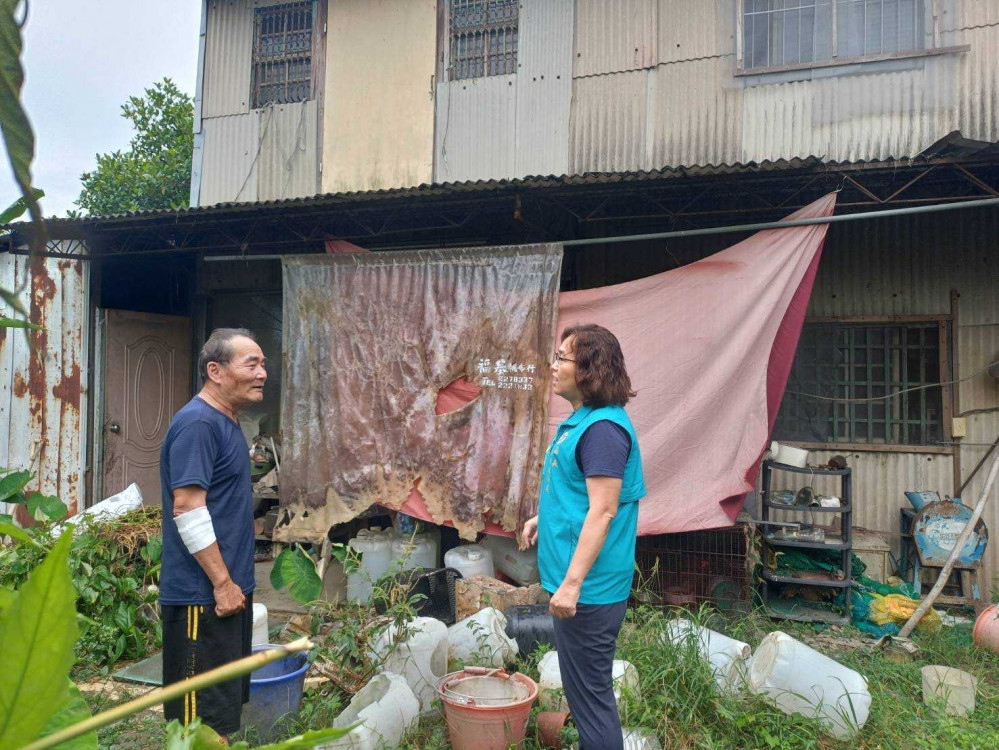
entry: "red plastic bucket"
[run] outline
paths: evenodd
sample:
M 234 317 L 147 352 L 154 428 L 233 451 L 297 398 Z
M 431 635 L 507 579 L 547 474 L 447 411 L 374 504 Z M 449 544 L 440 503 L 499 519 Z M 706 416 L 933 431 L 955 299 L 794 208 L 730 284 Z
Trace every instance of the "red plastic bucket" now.
M 986 648 L 999 654 L 999 611 L 995 605 L 991 605 L 978 615 L 973 631 L 973 640 L 976 645 Z
M 524 739 L 532 707 L 538 697 L 538 684 L 530 678 L 520 673 L 509 675 L 505 671 L 480 667 L 469 667 L 464 670 L 446 675 L 438 682 L 437 689 L 444 706 L 450 741 L 453 750 L 505 750 L 512 745 L 520 745 Z M 472 681 L 478 683 L 478 687 L 496 687 L 495 696 L 489 690 L 473 689 Z M 495 686 L 480 681 L 496 680 Z

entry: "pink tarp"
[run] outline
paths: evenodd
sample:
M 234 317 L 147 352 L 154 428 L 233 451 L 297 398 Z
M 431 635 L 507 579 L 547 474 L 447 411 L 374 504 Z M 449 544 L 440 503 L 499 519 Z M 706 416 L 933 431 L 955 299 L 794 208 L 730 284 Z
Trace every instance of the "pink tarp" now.
M 639 436 L 648 494 L 640 506 L 639 535 L 708 529 L 731 525 L 753 483 L 782 398 L 807 307 L 828 225 L 823 224 L 759 232 L 734 246 L 702 260 L 662 274 L 619 285 L 559 294 L 559 330 L 577 321 L 604 324 L 619 337 L 637 396 L 627 407 Z M 788 217 L 794 219 L 832 215 L 837 197 L 832 193 Z M 551 430 L 570 413 L 569 404 L 552 394 L 549 417 Z M 418 491 L 412 492 L 403 508 L 408 513 L 430 520 Z M 509 533 L 490 523 L 487 533 Z

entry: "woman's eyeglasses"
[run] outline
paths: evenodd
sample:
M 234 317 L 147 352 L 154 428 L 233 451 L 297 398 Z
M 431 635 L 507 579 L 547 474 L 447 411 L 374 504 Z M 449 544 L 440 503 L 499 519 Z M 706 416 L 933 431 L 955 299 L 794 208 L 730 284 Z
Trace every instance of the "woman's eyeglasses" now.
M 554 363 L 558 365 L 564 362 L 576 363 L 576 360 L 565 357 L 555 352 L 554 359 Z

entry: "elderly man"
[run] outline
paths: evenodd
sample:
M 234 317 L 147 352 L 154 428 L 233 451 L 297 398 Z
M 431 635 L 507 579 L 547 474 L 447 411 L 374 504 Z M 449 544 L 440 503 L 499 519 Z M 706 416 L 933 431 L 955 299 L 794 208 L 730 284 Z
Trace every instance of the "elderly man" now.
M 200 353 L 198 365 L 204 388 L 173 417 L 162 447 L 160 459 L 163 518 L 163 544 L 160 595 L 163 629 L 163 681 L 165 686 L 251 654 L 252 594 L 254 587 L 254 543 L 249 452 L 237 418 L 239 411 L 262 400 L 266 378 L 265 359 L 251 332 L 244 329 L 217 329 L 211 334 Z M 197 718 L 224 736 L 239 730 L 242 706 L 249 698 L 249 676 L 187 694 L 164 705 L 164 717 L 188 724 Z

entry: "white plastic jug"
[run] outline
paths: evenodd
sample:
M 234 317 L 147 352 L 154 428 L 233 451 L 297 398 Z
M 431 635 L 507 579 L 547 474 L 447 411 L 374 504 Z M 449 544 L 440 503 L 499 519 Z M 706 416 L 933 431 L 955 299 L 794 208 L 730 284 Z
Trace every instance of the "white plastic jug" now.
M 266 605 L 262 603 L 254 603 L 252 609 L 253 620 L 252 623 L 252 645 L 265 644 L 269 643 L 269 632 L 268 611 Z
M 695 624 L 682 617 L 667 624 L 664 636 L 667 642 L 681 648 L 690 643 L 695 645 L 703 658 L 709 662 L 717 684 L 722 691 L 735 692 L 744 687 L 748 674 L 748 660 L 751 654 L 751 648 L 749 644 L 738 641 L 715 631 Z
M 483 544 L 492 554 L 495 567 L 515 582 L 523 586 L 528 586 L 540 581 L 537 558 L 537 548 L 533 547 L 527 550 L 520 550 L 515 539 L 496 535 L 487 535 Z
M 552 651 L 545 654 L 539 662 L 539 694 L 542 705 L 548 710 L 570 710 L 564 695 L 557 651 Z M 614 660 L 612 669 L 613 688 L 616 702 L 620 703 L 622 692 L 626 689 L 635 696 L 640 695 L 640 689 L 638 672 L 632 664 L 625 660 Z
M 349 540 L 348 545 L 362 554 L 359 568 L 347 576 L 347 596 L 349 601 L 363 603 L 367 603 L 371 596 L 374 583 L 389 570 L 392 558 L 391 541 L 379 530 L 369 530 L 363 529 L 358 532 L 357 536 Z
M 382 750 L 398 746 L 403 736 L 418 720 L 420 703 L 403 677 L 392 673 L 381 673 L 374 676 L 351 700 L 347 707 L 333 722 L 334 727 L 346 727 L 361 721 L 350 733 L 329 743 L 319 746 L 320 750 Z
M 437 569 L 436 546 L 431 535 L 427 533 L 419 533 L 414 535 L 398 537 L 392 542 L 392 552 L 393 564 L 400 566 L 403 570 L 421 567 L 431 571 Z
M 468 578 L 476 575 L 495 576 L 494 564 L 491 552 L 486 548 L 477 544 L 471 544 L 453 548 L 444 554 L 444 567 L 452 568 L 461 573 L 463 577 Z
M 448 632 L 448 652 L 451 659 L 459 659 L 467 666 L 488 666 L 501 667 L 515 659 L 518 654 L 518 644 L 505 633 L 506 617 L 495 608 L 487 607 L 449 627 Z
M 433 702 L 437 699 L 436 684 L 447 673 L 448 643 L 448 627 L 438 620 L 426 617 L 418 617 L 401 627 L 391 625 L 384 629 L 375 640 L 371 650 L 373 660 L 381 663 L 380 671 L 393 673 L 403 676 L 419 700 L 421 713 L 425 714 L 433 711 Z
M 749 674 L 750 691 L 764 696 L 786 714 L 798 713 L 819 720 L 832 735 L 841 740 L 849 739 L 866 724 L 871 703 L 867 681 L 863 676 L 780 631 L 776 631 L 767 635 L 761 642 L 752 658 Z

